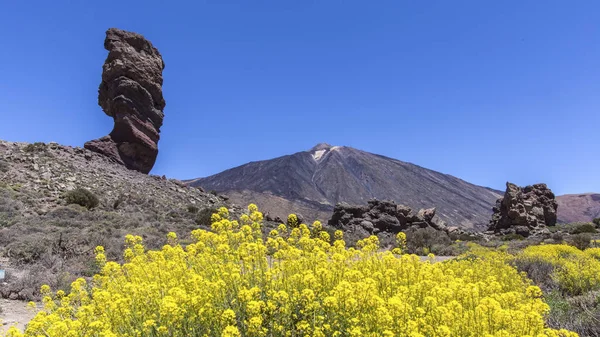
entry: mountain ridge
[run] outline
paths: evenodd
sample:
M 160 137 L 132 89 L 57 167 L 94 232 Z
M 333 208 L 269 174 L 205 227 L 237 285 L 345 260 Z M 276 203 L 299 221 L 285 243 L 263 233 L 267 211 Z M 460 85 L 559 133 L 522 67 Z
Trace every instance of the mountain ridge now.
M 337 201 L 364 205 L 371 198 L 393 200 L 415 208 L 438 207 L 438 215 L 450 225 L 483 230 L 487 227 L 496 199 L 502 197 L 505 192 L 489 187 L 473 184 L 450 174 L 440 172 L 384 155 L 372 153 L 346 146 L 335 146 L 325 143 L 319 143 L 310 149 L 269 159 L 248 162 L 207 177 L 185 180 L 187 184 L 227 194 L 232 202 L 242 205 L 254 202 L 268 213 L 283 218 L 292 212 L 302 213 L 308 219 L 328 220 Z M 600 217 L 600 193 L 589 192 L 562 195 L 556 197 L 559 204 L 558 221 L 562 223 L 591 221 L 595 217 Z M 382 163 L 387 163 L 385 173 L 374 174 L 365 168 L 372 163 Z M 397 186 L 395 193 L 384 193 L 376 187 L 392 184 Z M 449 210 L 447 205 L 457 198 L 467 199 L 459 207 Z M 393 179 L 399 172 L 389 174 L 394 170 L 404 172 L 399 176 L 412 177 L 413 181 L 407 184 L 400 179 Z M 341 192 L 335 186 L 342 186 L 349 181 L 354 183 Z M 414 191 L 408 194 L 398 191 L 408 187 Z M 449 215 L 448 211 L 460 214 Z
M 308 150 L 265 160 L 256 161 L 234 167 L 212 176 L 187 180 L 188 184 L 227 194 L 234 201 L 242 203 L 250 201 L 248 197 L 253 196 L 263 200 L 262 208 L 279 216 L 286 216 L 270 204 L 270 195 L 286 199 L 293 205 L 299 203 L 305 207 L 317 203 L 323 207 L 312 207 L 321 219 L 325 216 L 324 212 L 331 211 L 337 202 L 344 202 L 362 204 L 373 198 L 394 200 L 415 208 L 438 207 L 438 215 L 445 221 L 469 228 L 477 227 L 482 229 L 486 226 L 496 199 L 502 196 L 502 192 L 491 188 L 472 184 L 452 175 L 434 171 L 415 164 L 378 154 L 374 154 L 347 146 L 334 146 L 324 143 L 320 143 Z

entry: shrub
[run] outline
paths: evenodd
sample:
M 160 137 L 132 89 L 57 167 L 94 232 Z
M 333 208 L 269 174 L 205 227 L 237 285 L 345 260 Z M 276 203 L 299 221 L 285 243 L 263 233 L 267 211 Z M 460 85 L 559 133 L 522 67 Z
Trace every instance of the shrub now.
M 42 142 L 34 142 L 36 143 L 28 144 L 22 149 L 26 152 L 31 152 L 29 153 L 36 152 L 44 152 L 48 149 L 46 149 L 46 144 Z
M 591 235 L 588 233 L 580 233 L 582 234 L 577 234 L 572 236 L 571 238 L 571 242 L 573 246 L 577 247 L 578 249 L 583 250 L 589 247 L 591 243 Z
M 5 161 L 1 159 L 0 160 L 0 172 L 4 173 L 8 171 L 9 169 L 9 164 Z
M 477 241 L 480 239 L 476 236 L 468 233 L 460 233 L 458 234 L 452 233 L 449 234 L 451 240 L 456 241 L 456 240 L 463 241 L 471 242 L 473 241 Z
M 428 255 L 429 253 L 438 254 L 454 243 L 452 241 L 446 232 L 427 227 L 428 228 L 411 228 L 406 231 L 406 237 L 408 252 L 412 254 L 424 255 Z
M 564 240 L 563 234 L 559 232 L 556 232 L 551 235 L 551 239 L 556 243 L 562 243 Z
M 592 222 L 598 227 L 600 227 L 600 217 L 598 218 L 594 218 Z
M 198 207 L 192 204 L 191 204 L 187 206 L 187 211 L 190 213 L 194 214 L 198 213 L 199 209 Z
M 510 234 L 502 235 L 500 239 L 503 241 L 512 241 L 516 240 L 521 241 L 525 239 L 525 237 L 520 234 L 512 233 Z
M 124 194 L 120 194 L 117 199 L 113 202 L 113 209 L 116 210 L 118 209 L 120 205 L 124 202 L 126 198 Z
M 65 194 L 65 200 L 67 204 L 77 204 L 81 206 L 88 208 L 86 209 L 91 209 L 95 207 L 99 204 L 99 200 L 93 193 L 86 189 L 82 188 L 77 188 L 77 189 L 69 191 Z
M 195 221 L 197 225 L 202 226 L 210 226 L 211 222 L 211 218 L 212 214 L 216 213 L 217 209 L 212 207 L 208 207 L 202 209 L 197 212 L 196 220 Z
M 299 226 L 300 225 L 299 220 L 296 214 L 290 214 L 288 217 L 286 222 L 289 227 L 291 228 L 295 228 Z
M 578 334 L 583 337 L 587 336 L 594 337 L 600 336 L 600 300 L 595 293 L 590 293 L 574 297 L 569 297 L 557 291 L 553 291 L 545 295 L 546 300 L 550 307 L 550 311 L 547 316 L 547 323 L 549 327 L 557 328 L 555 327 L 565 328 Z
M 578 225 L 578 226 L 574 228 L 571 232 L 571 234 L 591 233 L 597 233 L 597 231 L 594 224 L 592 223 L 586 223 L 584 224 Z
M 556 267 L 552 262 L 537 258 L 517 258 L 515 261 L 515 265 L 518 270 L 525 272 L 530 279 L 537 285 L 541 287 L 546 292 L 559 287 L 553 276 L 553 274 Z
M 158 251 L 145 251 L 141 237 L 130 235 L 126 236 L 125 265 L 107 261 L 103 247 L 96 247 L 96 261 L 102 268 L 90 287 L 83 278 L 73 282 L 70 293 L 52 293 L 47 285 L 41 288 L 46 309 L 29 322 L 25 336 L 132 335 L 157 336 L 321 336 L 523 336 L 576 336 L 572 333 L 546 328 L 543 318 L 548 309 L 541 296 L 541 291 L 502 258 L 491 257 L 438 263 L 423 262 L 415 255 L 395 255 L 390 252 L 379 252 L 378 237 L 372 236 L 357 243 L 357 249 L 347 249 L 340 230 L 335 233 L 332 245 L 326 232 L 318 231 L 319 223 L 310 229 L 303 223 L 293 230 L 282 224 L 263 241 L 261 230 L 262 215 L 253 204 L 238 221 L 229 221 L 227 209 L 221 207 L 213 217 L 212 231 L 196 230 L 192 232 L 194 242 L 183 248 L 173 233 L 167 235 L 169 243 Z M 23 336 L 14 329 L 14 336 Z

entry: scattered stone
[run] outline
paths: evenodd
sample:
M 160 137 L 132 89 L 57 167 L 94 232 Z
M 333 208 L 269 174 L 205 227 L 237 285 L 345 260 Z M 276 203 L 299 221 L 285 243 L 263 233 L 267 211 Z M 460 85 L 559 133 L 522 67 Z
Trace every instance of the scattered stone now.
M 506 190 L 504 197 L 497 200 L 496 205 L 493 209 L 494 213 L 490 222 L 489 231 L 499 234 L 505 235 L 510 234 L 518 234 L 525 237 L 547 232 L 547 226 L 555 226 L 557 219 L 557 212 L 558 204 L 552 191 L 544 184 L 536 184 L 522 188 L 507 181 Z
M 165 102 L 162 92 L 164 62 L 158 50 L 147 40 L 142 35 L 114 28 L 107 30 L 104 48 L 110 52 L 103 66 L 102 81 L 99 87 L 98 102 L 106 114 L 114 119 L 114 127 L 110 134 L 101 138 L 84 143 L 85 148 L 104 155 L 132 170 L 136 170 L 148 174 L 153 167 L 158 153 L 158 146 L 160 128 L 163 122 Z

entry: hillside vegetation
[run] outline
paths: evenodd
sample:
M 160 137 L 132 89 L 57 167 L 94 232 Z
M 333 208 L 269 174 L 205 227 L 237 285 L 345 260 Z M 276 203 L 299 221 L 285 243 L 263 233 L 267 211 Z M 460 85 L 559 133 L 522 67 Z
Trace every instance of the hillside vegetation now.
M 141 237 L 129 235 L 122 265 L 107 260 L 103 247 L 97 247 L 95 260 L 101 270 L 90 283 L 81 278 L 73 282 L 70 293 L 54 292 L 47 286 L 42 287 L 45 309 L 31 321 L 24 334 L 12 328 L 8 336 L 125 335 L 158 336 L 495 336 L 578 336 L 574 332 L 548 327 L 545 320 L 550 310 L 541 290 L 509 263 L 515 257 L 505 253 L 475 248 L 469 256 L 439 263 L 423 262 L 415 255 L 404 255 L 405 234 L 398 234 L 396 249 L 380 253 L 378 239 L 374 236 L 359 241 L 356 249 L 346 247 L 341 230 L 331 238 L 318 221 L 309 227 L 290 218 L 290 226 L 282 225 L 264 240 L 261 228 L 262 216 L 255 205 L 250 205 L 247 214 L 232 222 L 225 207 L 212 216 L 211 231 L 199 229 L 192 232 L 193 242 L 185 246 L 179 244 L 175 233 L 167 234 L 168 244 L 158 251 L 146 251 Z M 568 290 L 581 291 L 566 284 Z M 546 253 L 532 255 L 546 257 Z M 594 279 L 593 289 L 599 285 Z M 550 253 L 558 248 L 550 247 Z
M 0 142 L 0 256 L 8 261 L 6 282 L 0 286 L 0 295 L 8 299 L 42 300 L 41 312 L 28 326 L 25 336 L 93 335 L 188 336 L 288 336 L 284 331 L 300 336 L 569 336 L 599 336 L 600 249 L 598 223 L 577 223 L 552 227 L 545 235 L 524 238 L 517 235 L 490 235 L 440 231 L 432 228 L 411 228 L 395 236 L 360 237 L 350 231 L 338 231 L 316 222 L 307 227 L 294 215 L 277 222 L 266 221 L 254 205 L 246 211 L 229 204 L 227 199 L 177 181 L 130 171 L 100 155 L 82 149 L 43 143 L 29 144 Z M 429 254 L 456 256 L 438 259 Z M 21 332 L 11 329 L 11 336 L 21 336 Z
M 159 248 L 166 234 L 171 231 L 183 235 L 197 228 L 208 228 L 212 212 L 226 203 L 223 199 L 196 188 L 191 188 L 178 181 L 156 176 L 151 176 L 128 170 L 103 156 L 84 149 L 44 143 L 29 144 L 0 141 L 0 257 L 9 260 L 8 264 L 0 267 L 7 269 L 6 285 L 0 285 L 0 295 L 5 298 L 30 300 L 38 297 L 39 286 L 46 282 L 55 288 L 68 289 L 70 283 L 79 276 L 91 276 L 99 270 L 92 262 L 95 246 L 103 245 L 109 259 L 119 259 L 124 246 L 123 239 L 126 234 L 142 235 L 148 248 Z

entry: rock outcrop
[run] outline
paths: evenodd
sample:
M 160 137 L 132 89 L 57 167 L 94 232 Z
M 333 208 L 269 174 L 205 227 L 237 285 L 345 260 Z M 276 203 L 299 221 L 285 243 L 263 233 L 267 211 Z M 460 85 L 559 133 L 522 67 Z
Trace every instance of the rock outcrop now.
M 558 204 L 552 191 L 544 184 L 537 184 L 523 188 L 508 182 L 504 197 L 497 200 L 496 205 L 493 209 L 494 213 L 490 222 L 489 230 L 499 234 L 518 234 L 525 237 L 547 231 L 546 227 L 555 225 L 557 221 L 557 212 Z
M 328 223 L 330 226 L 361 233 L 366 236 L 382 232 L 393 233 L 397 233 L 412 227 L 418 227 L 422 228 L 431 227 L 438 230 L 446 230 L 445 224 L 440 219 L 434 219 L 436 208 L 422 209 L 415 213 L 410 207 L 403 205 L 398 205 L 392 201 L 388 201 L 370 200 L 366 206 L 360 206 L 350 205 L 346 203 L 340 203 L 335 206 L 333 214 Z
M 115 120 L 114 127 L 110 134 L 101 138 L 87 142 L 84 147 L 90 150 L 107 156 L 128 168 L 145 173 L 149 173 L 153 166 L 158 154 L 158 145 L 160 128 L 163 124 L 165 101 L 162 94 L 162 87 L 163 81 L 162 72 L 165 66 L 160 53 L 143 35 L 112 28 L 107 31 L 104 46 L 109 52 L 108 56 L 103 66 L 102 81 L 99 87 L 98 101 L 104 112 Z

